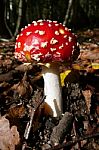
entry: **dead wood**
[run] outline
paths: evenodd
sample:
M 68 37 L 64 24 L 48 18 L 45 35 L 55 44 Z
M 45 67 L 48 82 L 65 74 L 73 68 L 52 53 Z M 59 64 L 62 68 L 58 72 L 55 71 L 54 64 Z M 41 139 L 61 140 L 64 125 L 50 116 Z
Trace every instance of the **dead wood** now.
M 98 137 L 99 137 L 99 132 L 97 132 L 97 133 L 89 135 L 87 135 L 81 138 L 77 139 L 76 139 L 73 141 L 65 142 L 60 145 L 60 144 L 48 149 L 45 150 L 57 150 L 68 147 L 69 146 L 73 146 L 77 143 L 81 141 L 93 138 Z
M 66 12 L 65 18 L 63 24 L 66 25 L 67 25 L 70 14 L 73 4 L 73 0 L 69 0 L 68 8 Z
M 55 145 L 63 142 L 64 138 L 65 138 L 66 134 L 70 133 L 72 129 L 73 119 L 74 118 L 72 114 L 68 112 L 65 112 L 64 116 L 63 116 L 58 125 L 53 128 L 53 133 L 52 131 L 51 138 L 50 139 L 52 144 Z
M 24 137 L 25 141 L 24 141 L 22 146 L 22 150 L 25 150 L 27 146 L 27 141 L 29 137 L 30 131 L 32 127 L 34 118 L 35 116 L 36 111 L 40 111 L 38 110 L 42 103 L 44 102 L 45 96 L 44 96 L 41 101 L 42 102 L 38 103 L 39 104 L 35 107 L 37 108 L 34 108 L 30 106 L 28 106 L 30 109 L 31 114 L 30 112 L 30 118 L 29 122 L 28 122 L 24 133 Z

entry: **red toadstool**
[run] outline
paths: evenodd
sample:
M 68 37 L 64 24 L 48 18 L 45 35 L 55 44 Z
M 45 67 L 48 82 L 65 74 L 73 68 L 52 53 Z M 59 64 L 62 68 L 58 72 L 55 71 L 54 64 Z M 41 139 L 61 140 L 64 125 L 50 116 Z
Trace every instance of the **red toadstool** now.
M 42 64 L 42 72 L 44 80 L 44 92 L 46 96 L 45 102 L 49 105 L 53 112 L 53 115 L 54 117 L 59 116 L 62 114 L 62 99 L 60 82 L 59 71 L 59 62 L 62 62 L 70 60 L 74 54 L 75 50 L 76 51 L 78 52 L 78 48 L 77 41 L 75 35 L 71 33 L 71 31 L 60 23 L 56 22 L 58 21 L 44 20 L 40 20 L 36 21 L 33 21 L 32 24 L 29 25 L 20 31 L 22 32 L 17 36 L 16 40 L 15 49 L 15 58 L 16 58 L 23 62 L 31 62 L 35 61 L 40 64 L 41 62 Z M 49 66 L 43 64 L 45 64 L 50 64 Z

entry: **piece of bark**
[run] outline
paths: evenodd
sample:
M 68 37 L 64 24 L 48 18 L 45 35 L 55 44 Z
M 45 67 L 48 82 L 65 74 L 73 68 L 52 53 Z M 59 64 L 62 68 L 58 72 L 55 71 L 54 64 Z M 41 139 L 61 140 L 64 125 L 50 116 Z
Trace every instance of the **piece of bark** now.
M 52 144 L 52 145 L 56 145 L 63 142 L 64 138 L 65 138 L 66 134 L 70 133 L 70 132 L 72 129 L 73 121 L 74 119 L 72 118 L 74 118 L 72 114 L 68 112 L 65 112 L 64 116 L 63 116 L 58 125 L 53 128 L 53 131 L 51 135 L 50 140 Z

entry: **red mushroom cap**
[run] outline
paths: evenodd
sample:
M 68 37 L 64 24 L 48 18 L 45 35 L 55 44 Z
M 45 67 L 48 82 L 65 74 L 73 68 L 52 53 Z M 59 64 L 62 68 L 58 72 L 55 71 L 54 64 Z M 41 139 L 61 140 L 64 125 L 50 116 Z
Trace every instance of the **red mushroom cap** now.
M 58 21 L 43 20 L 39 20 L 37 21 L 33 21 L 32 24 L 29 25 L 20 31 L 22 32 L 17 36 L 16 40 L 15 49 L 15 58 L 19 59 L 21 61 L 27 62 L 31 62 L 35 60 L 43 63 L 56 61 L 60 61 L 62 62 L 66 60 L 66 61 L 70 59 L 74 52 L 77 48 L 77 41 L 75 35 L 71 33 L 71 31 L 60 23 L 56 22 Z

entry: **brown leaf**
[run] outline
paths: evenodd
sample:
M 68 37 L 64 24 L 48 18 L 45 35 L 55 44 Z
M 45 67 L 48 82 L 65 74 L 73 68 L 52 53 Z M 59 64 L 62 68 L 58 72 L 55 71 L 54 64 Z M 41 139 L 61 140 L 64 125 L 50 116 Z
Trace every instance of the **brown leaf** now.
M 32 64 L 28 63 L 23 63 L 25 64 L 22 64 L 16 67 L 15 70 L 18 70 L 24 72 L 32 69 L 33 68 Z
M 92 94 L 90 90 L 84 90 L 86 91 L 82 91 L 83 95 L 84 95 L 87 107 L 89 113 L 90 111 L 90 109 L 91 97 Z
M 14 90 L 17 94 L 18 92 L 19 96 L 26 98 L 28 98 L 31 94 L 33 90 L 32 86 L 30 84 L 27 80 L 27 76 L 25 72 L 23 79 L 19 82 L 19 83 L 14 85 L 12 88 L 12 90 Z
M 19 134 L 17 130 L 17 127 L 16 126 L 12 126 L 10 130 L 10 124 L 8 118 L 7 120 L 4 116 L 0 118 L 0 149 L 3 150 L 15 150 L 15 145 L 17 145 L 18 144 L 20 139 L 19 138 Z
M 9 109 L 8 113 L 10 117 L 17 118 L 21 118 L 25 113 L 25 109 L 23 105 L 21 105 L 14 107 L 14 106 L 10 108 Z
M 99 48 L 96 49 L 91 51 L 89 50 L 81 51 L 80 55 L 80 59 L 84 60 L 85 59 L 95 60 L 99 59 Z

